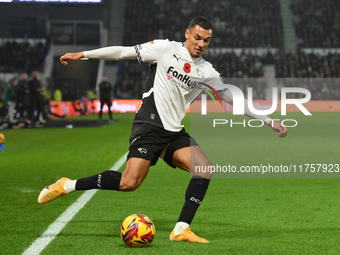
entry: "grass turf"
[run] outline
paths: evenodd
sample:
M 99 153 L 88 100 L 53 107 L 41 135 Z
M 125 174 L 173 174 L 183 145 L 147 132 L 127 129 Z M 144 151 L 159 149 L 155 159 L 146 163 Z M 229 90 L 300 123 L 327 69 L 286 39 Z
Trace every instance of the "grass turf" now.
M 47 247 L 41 254 L 185 254 L 189 253 L 230 254 L 338 254 L 340 250 L 338 239 L 340 232 L 339 210 L 340 206 L 338 196 L 340 187 L 338 179 L 298 178 L 213 178 L 207 194 L 192 224 L 192 230 L 199 235 L 210 240 L 210 244 L 173 243 L 167 239 L 177 219 L 183 203 L 185 190 L 190 177 L 186 172 L 169 168 L 160 160 L 150 171 L 145 181 L 137 191 L 128 193 L 120 193 L 109 191 L 99 191 Z M 45 205 L 38 205 L 36 199 L 41 189 L 61 176 L 77 178 L 94 174 L 109 169 L 127 150 L 132 117 L 129 113 L 126 117 L 116 116 L 119 122 L 98 128 L 57 128 L 10 130 L 1 131 L 6 135 L 6 150 L 0 151 L 1 190 L 0 205 L 0 254 L 20 254 L 54 222 L 83 192 L 74 193 Z M 208 120 L 206 126 L 201 126 L 211 133 L 195 137 L 208 156 L 214 160 L 216 143 L 213 137 L 217 136 L 218 132 L 227 133 L 223 138 L 228 140 L 226 145 L 218 148 L 227 150 L 226 158 L 233 164 L 257 164 L 262 162 L 281 163 L 339 163 L 339 137 L 336 133 L 337 129 L 337 114 L 321 113 L 308 118 L 297 114 L 291 114 L 290 118 L 299 118 L 299 127 L 289 129 L 289 137 L 282 139 L 276 138 L 274 133 L 266 127 L 259 129 L 221 127 L 212 133 Z M 124 218 L 133 213 L 142 213 L 147 215 L 154 221 L 156 228 L 156 236 L 151 246 L 140 249 L 133 249 L 126 246 L 119 237 L 119 227 Z M 218 114 L 210 117 L 226 118 Z M 187 117 L 184 124 L 189 125 L 190 121 Z M 221 144 L 221 138 L 216 144 Z

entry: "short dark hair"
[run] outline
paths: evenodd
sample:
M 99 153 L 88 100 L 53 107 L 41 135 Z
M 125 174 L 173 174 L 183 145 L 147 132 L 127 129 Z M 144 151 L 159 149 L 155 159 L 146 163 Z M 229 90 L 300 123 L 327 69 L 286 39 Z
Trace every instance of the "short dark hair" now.
M 189 29 L 193 28 L 197 25 L 201 27 L 206 30 L 212 29 L 212 23 L 206 18 L 202 16 L 199 16 L 194 18 L 190 21 L 189 28 Z

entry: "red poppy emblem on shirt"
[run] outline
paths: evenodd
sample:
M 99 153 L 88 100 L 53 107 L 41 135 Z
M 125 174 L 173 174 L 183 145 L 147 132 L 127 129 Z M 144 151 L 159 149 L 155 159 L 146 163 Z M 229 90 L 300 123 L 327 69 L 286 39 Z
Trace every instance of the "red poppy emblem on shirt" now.
M 191 71 L 191 65 L 189 63 L 185 63 L 183 69 L 185 73 L 190 73 Z

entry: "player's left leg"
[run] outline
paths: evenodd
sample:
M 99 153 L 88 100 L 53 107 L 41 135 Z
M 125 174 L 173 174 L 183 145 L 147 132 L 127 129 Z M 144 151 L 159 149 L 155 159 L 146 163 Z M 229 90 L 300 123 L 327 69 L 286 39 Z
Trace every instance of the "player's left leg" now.
M 207 243 L 206 239 L 198 237 L 192 232 L 191 232 L 189 227 L 194 217 L 196 212 L 204 198 L 210 182 L 211 174 L 210 172 L 196 171 L 196 166 L 204 167 L 211 166 L 211 164 L 199 146 L 195 145 L 195 146 L 181 148 L 174 151 L 172 157 L 172 162 L 173 166 L 178 167 L 184 170 L 192 172 L 192 177 L 188 185 L 185 195 L 185 202 L 184 204 L 176 225 L 170 236 L 170 240 L 175 241 L 185 241 Z M 164 152 L 161 157 L 170 157 Z M 172 148 L 167 148 L 169 153 L 171 153 Z
M 141 184 L 145 178 L 149 170 L 151 161 L 145 159 L 139 158 L 129 158 L 126 163 L 126 167 L 123 173 L 115 171 L 109 170 L 102 172 L 98 174 L 74 180 L 64 177 L 60 179 L 55 183 L 51 185 L 44 188 L 40 193 L 38 197 L 38 204 L 44 204 L 53 200 L 60 197 L 73 192 L 77 190 L 81 190 L 100 189 L 122 191 L 132 191 L 138 188 Z
M 99 116 L 99 120 L 103 119 L 102 118 L 102 113 L 105 102 L 104 100 L 100 100 L 100 107 Z

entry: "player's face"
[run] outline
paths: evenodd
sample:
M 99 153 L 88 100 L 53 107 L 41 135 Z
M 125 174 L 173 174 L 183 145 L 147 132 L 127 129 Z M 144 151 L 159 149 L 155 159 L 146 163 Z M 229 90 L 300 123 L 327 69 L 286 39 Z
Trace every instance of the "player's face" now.
M 195 27 L 190 29 L 186 29 L 185 35 L 186 39 L 185 46 L 193 58 L 194 57 L 198 57 L 202 56 L 208 47 L 209 44 L 211 40 L 212 35 L 212 31 L 211 29 L 207 30 L 197 25 Z

